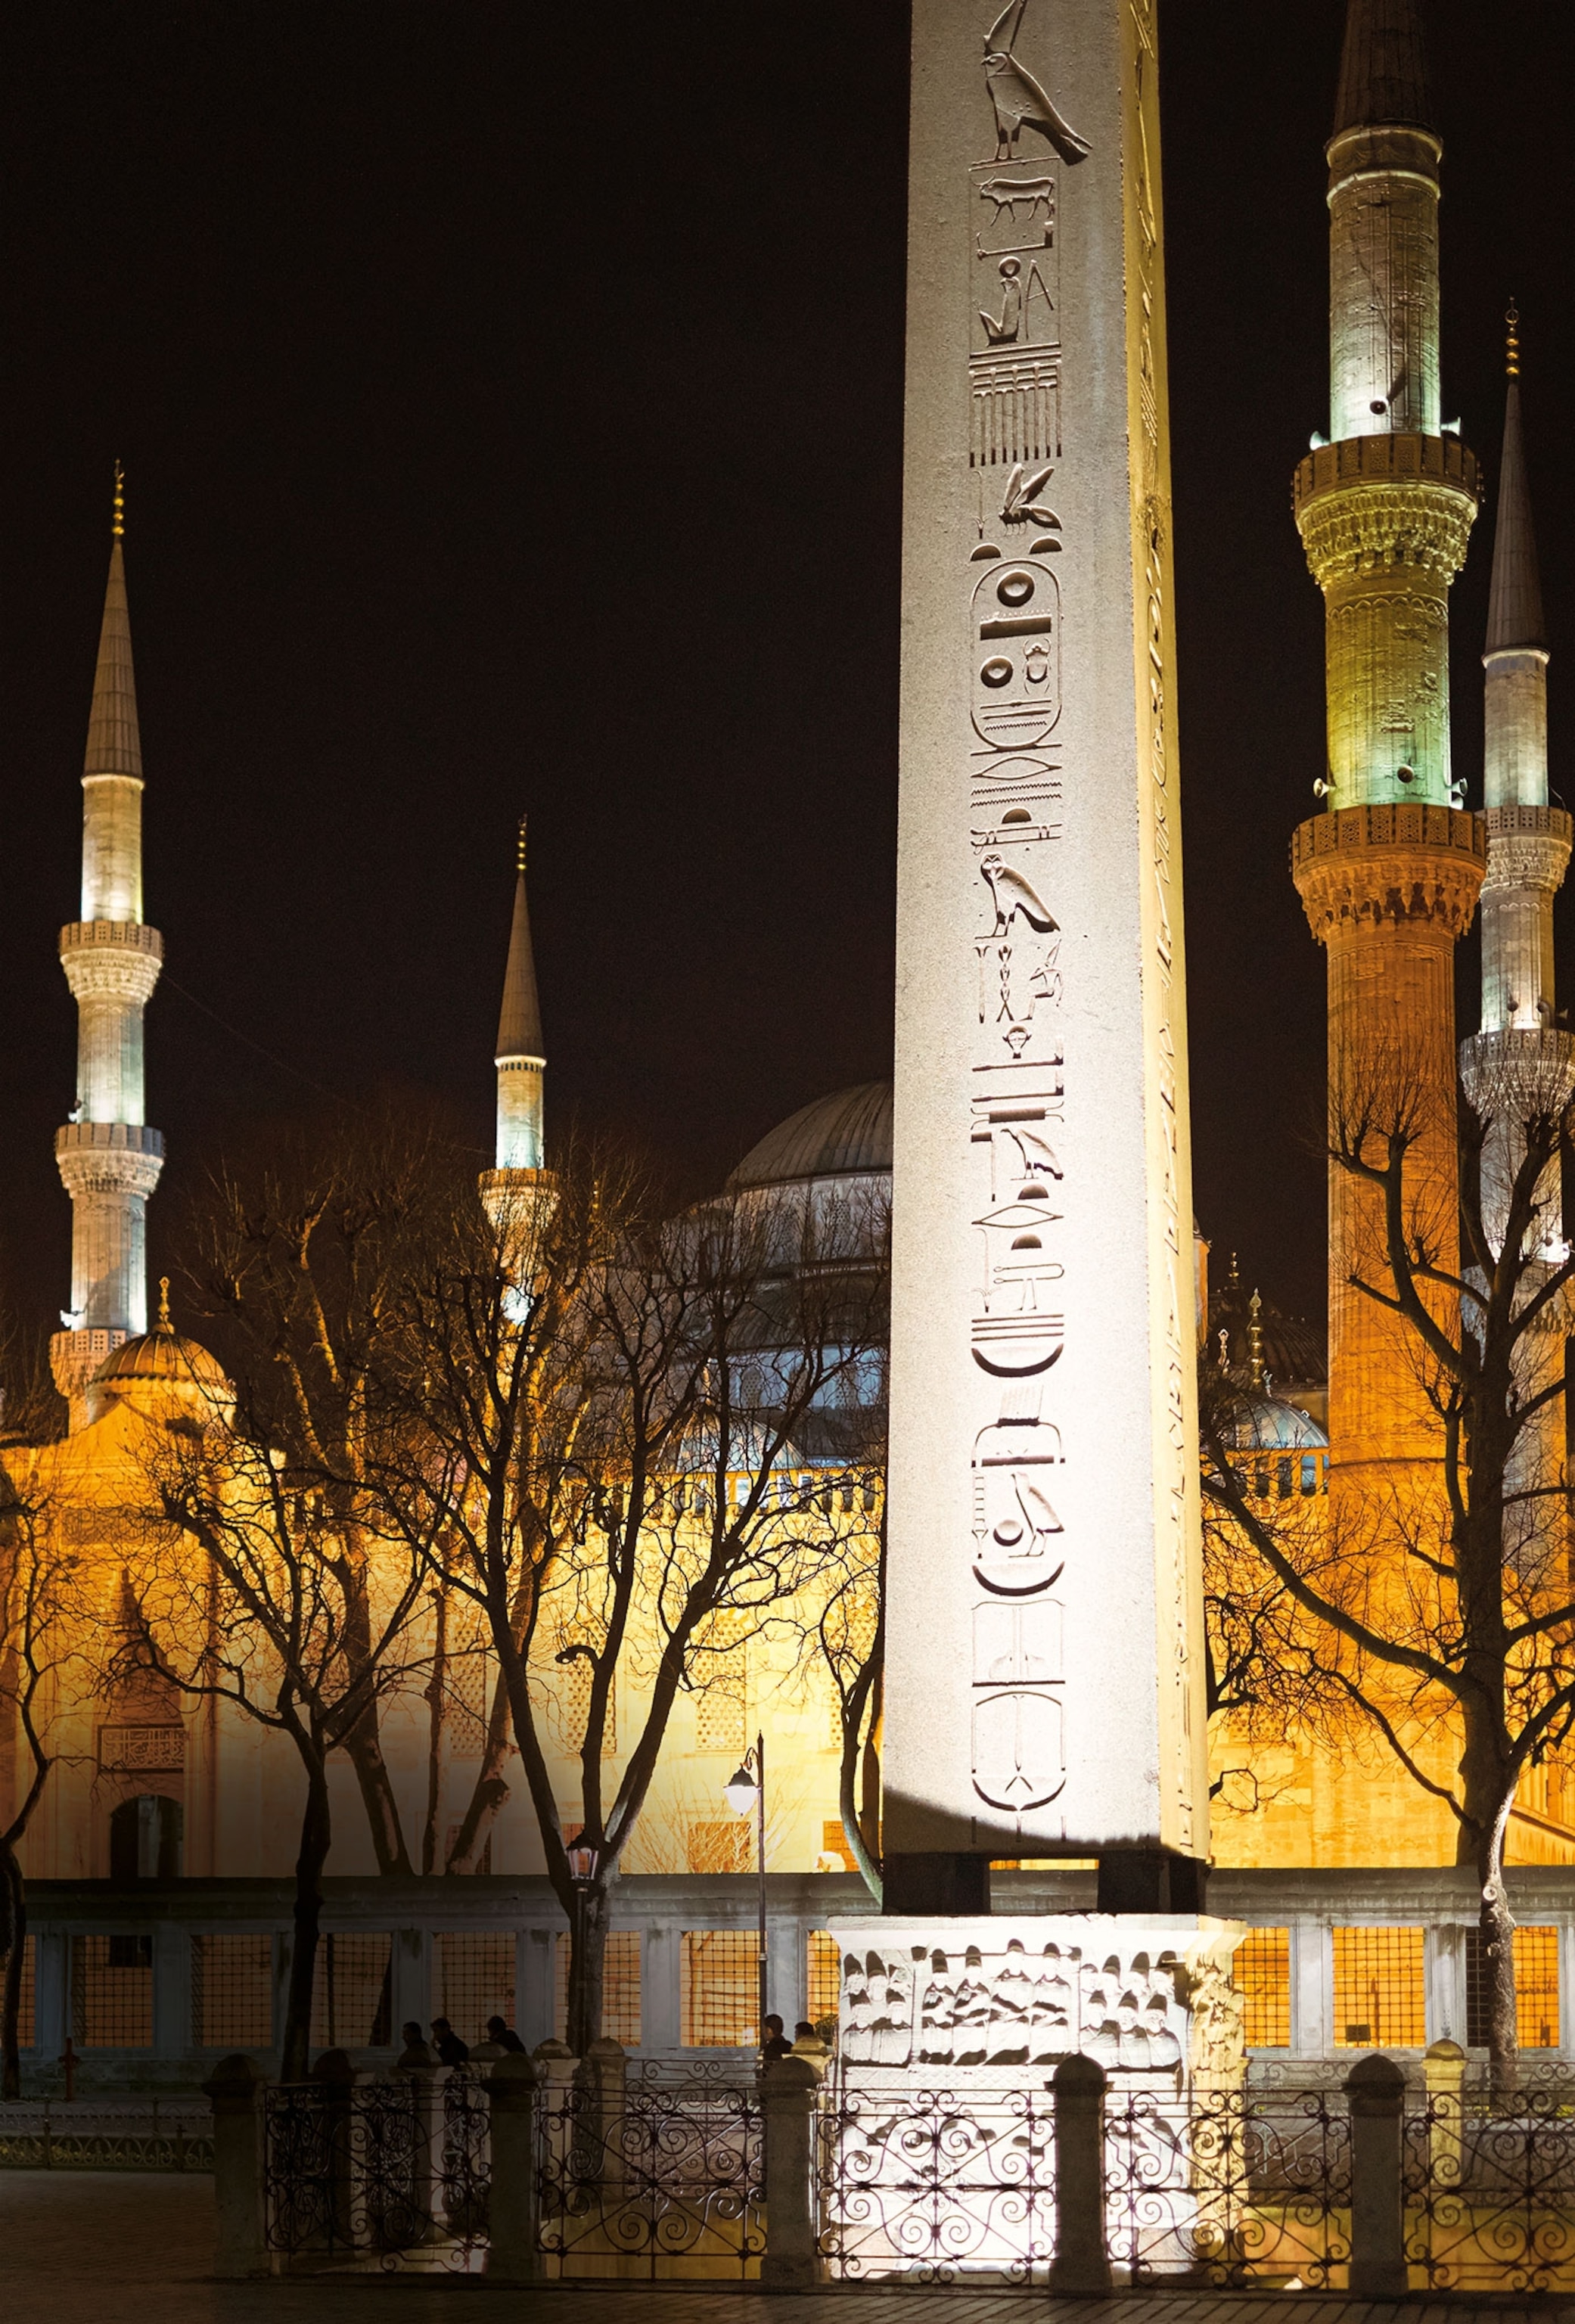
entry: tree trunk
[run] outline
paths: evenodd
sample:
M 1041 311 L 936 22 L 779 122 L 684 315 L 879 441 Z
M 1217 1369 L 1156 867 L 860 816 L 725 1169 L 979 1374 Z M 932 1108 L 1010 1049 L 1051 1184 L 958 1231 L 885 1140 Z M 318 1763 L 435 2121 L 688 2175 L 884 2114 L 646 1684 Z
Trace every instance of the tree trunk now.
M 585 2058 L 602 2030 L 605 1948 L 610 1915 L 610 1897 L 606 1881 L 600 1877 L 576 1895 L 576 1909 L 571 1929 L 567 2001 L 566 2043 L 576 2056 Z
M 448 1873 L 467 1874 L 473 1870 L 495 1817 L 511 1794 L 504 1773 L 509 1747 L 510 1720 L 507 1687 L 501 1672 L 493 1684 L 483 1759 L 467 1808 L 444 1868 Z
M 5 1953 L 3 1996 L 0 1999 L 0 2052 L 3 2056 L 3 2075 L 0 2079 L 0 2096 L 8 2100 L 20 2098 L 19 2016 L 27 1930 L 27 1919 L 24 1882 L 14 1848 L 8 1840 L 0 1840 L 0 1881 L 4 1887 L 4 1917 L 8 1928 L 8 1946 Z
M 374 1715 L 367 1711 L 346 1736 L 344 1748 L 351 1760 L 366 1812 L 379 1874 L 409 1875 L 412 1870 L 405 1843 L 398 1807 L 382 1750 Z
M 1480 1886 L 1479 1942 L 1483 1998 L 1486 2007 L 1491 2089 L 1495 2098 L 1512 2097 L 1518 2085 L 1518 2019 L 1513 1943 L 1515 1924 L 1507 1899 L 1503 1871 L 1504 1843 L 1513 1791 L 1484 1831 L 1478 1851 L 1477 1869 Z
M 331 1840 L 331 1817 L 325 1766 L 320 1759 L 307 1762 L 308 1790 L 295 1872 L 292 1949 L 281 2055 L 281 2080 L 287 2083 L 305 2080 L 309 2072 L 311 2015 L 322 1904 L 321 1878 Z
M 857 1794 L 861 1756 L 859 1732 L 860 1716 L 867 1694 L 854 1693 L 852 1716 L 844 1718 L 839 1779 L 839 1810 L 844 1836 L 862 1880 L 878 1907 L 883 1902 L 883 1877 L 859 1814 Z M 864 1769 L 866 1797 L 869 1795 L 868 1769 Z

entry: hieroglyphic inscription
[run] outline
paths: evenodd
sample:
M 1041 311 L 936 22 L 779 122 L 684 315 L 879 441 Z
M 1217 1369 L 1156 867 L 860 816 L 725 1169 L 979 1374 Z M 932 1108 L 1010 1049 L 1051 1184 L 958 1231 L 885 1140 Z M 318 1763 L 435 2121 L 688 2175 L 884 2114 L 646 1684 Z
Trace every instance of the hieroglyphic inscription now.
M 972 271 L 970 378 L 978 524 L 966 597 L 973 672 L 968 834 L 978 897 L 976 1024 L 967 1120 L 978 1255 L 970 1341 L 975 1388 L 972 1569 L 980 1594 L 973 1612 L 972 1782 L 979 1799 L 1000 1815 L 1039 1814 L 1065 1785 L 1064 1606 L 1055 1591 L 1072 1549 L 1059 1506 L 1067 1455 L 1055 1386 L 1065 1343 L 1064 940 L 1056 866 L 1064 835 L 1060 744 L 1062 586 L 1049 562 L 1067 547 L 1054 484 L 1062 450 L 1059 226 L 1062 169 L 1088 151 L 1012 52 L 1026 12 L 1015 0 L 987 41 L 986 74 L 1000 143 L 969 171 Z M 1018 134 L 1034 130 L 1053 151 L 1016 153 Z

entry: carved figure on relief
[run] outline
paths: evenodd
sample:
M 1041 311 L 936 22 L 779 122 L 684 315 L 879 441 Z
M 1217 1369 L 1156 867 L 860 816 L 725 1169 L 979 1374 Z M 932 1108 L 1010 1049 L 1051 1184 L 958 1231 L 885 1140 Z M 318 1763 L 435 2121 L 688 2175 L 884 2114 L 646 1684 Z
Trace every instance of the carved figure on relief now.
M 1031 263 L 1025 278 L 1018 256 L 1001 256 L 997 269 L 1000 310 L 998 315 L 981 308 L 978 314 L 988 348 L 1052 343 L 1056 337 L 1054 300 L 1038 261 Z M 998 257 L 1000 254 L 980 252 L 980 256 Z
M 1032 129 L 1048 140 L 1070 167 L 1089 154 L 1091 146 L 1064 119 L 1037 79 L 1018 60 L 1013 52 L 1023 24 L 1028 0 L 1009 0 L 985 36 L 983 68 L 995 119 L 997 136 L 996 161 L 1015 159 L 1017 144 L 1023 128 Z
M 1044 465 L 1032 477 L 1026 477 L 1025 466 L 1019 463 L 1014 468 L 1009 481 L 1000 513 L 1001 521 L 1008 525 L 1027 522 L 1046 530 L 1061 531 L 1060 519 L 1054 511 L 1038 503 L 1037 496 L 1054 472 L 1054 464 Z
M 1048 244 L 1054 226 L 1055 180 L 1051 176 L 1024 177 L 996 175 L 982 180 L 979 186 L 980 199 L 992 207 L 991 226 L 999 226 L 1004 215 L 1014 231 L 1021 225 L 1031 228 L 1043 225 L 1043 240 Z M 1018 205 L 1023 205 L 1026 217 L 1019 222 Z
M 1018 751 L 1043 743 L 1060 716 L 1059 634 L 1059 587 L 1055 575 L 1029 562 L 1018 561 L 986 570 L 975 584 L 972 604 L 977 649 L 972 724 L 982 740 L 999 751 Z

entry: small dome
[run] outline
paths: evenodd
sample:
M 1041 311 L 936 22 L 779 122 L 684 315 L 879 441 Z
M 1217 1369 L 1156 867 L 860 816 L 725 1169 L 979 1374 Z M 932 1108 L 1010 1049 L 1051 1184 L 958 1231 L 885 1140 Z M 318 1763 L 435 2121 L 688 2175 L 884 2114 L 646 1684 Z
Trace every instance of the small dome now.
M 728 1189 L 734 1192 L 816 1178 L 889 1173 L 892 1166 L 892 1085 L 880 1081 L 839 1092 L 811 1102 L 768 1133 L 746 1155 L 727 1179 Z
M 94 1385 L 121 1384 L 134 1380 L 183 1380 L 226 1389 L 229 1385 L 219 1361 L 196 1341 L 161 1327 L 149 1333 L 127 1339 L 109 1353 L 94 1376 Z
M 1328 1436 L 1304 1411 L 1276 1397 L 1248 1396 L 1241 1399 L 1224 1434 L 1226 1443 L 1235 1451 L 1289 1452 L 1328 1449 Z

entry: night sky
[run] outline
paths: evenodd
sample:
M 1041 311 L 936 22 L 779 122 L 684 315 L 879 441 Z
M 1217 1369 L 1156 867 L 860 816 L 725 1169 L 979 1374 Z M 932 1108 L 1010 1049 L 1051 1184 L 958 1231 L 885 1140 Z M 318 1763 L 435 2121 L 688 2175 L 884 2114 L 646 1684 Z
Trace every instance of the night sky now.
M 57 928 L 78 910 L 81 765 L 116 455 L 128 470 L 128 569 L 145 759 L 146 915 L 165 933 L 167 973 L 149 1012 L 149 1111 L 171 1155 L 151 1218 L 154 1268 L 179 1263 L 182 1208 L 207 1165 L 304 1108 L 433 1098 L 484 1148 L 515 817 L 528 808 L 551 1128 L 570 1116 L 640 1137 L 701 1192 L 769 1124 L 820 1093 L 890 1072 L 907 21 L 895 0 L 557 11 L 478 0 L 55 4 L 10 12 L 0 40 L 0 761 L 6 772 L 0 901 L 5 1135 L 0 1141 L 0 1298 L 23 1324 L 47 1331 L 68 1289 L 69 1215 L 51 1144 L 74 1093 L 74 1012 L 54 954 Z M 1162 47 L 1197 1200 L 1204 1231 L 1285 1306 L 1322 1313 L 1324 1174 L 1311 1143 L 1323 1073 L 1323 971 L 1286 874 L 1286 842 L 1322 769 L 1322 611 L 1289 517 L 1291 468 L 1327 415 L 1324 171 L 1341 15 L 1338 0 L 1166 0 Z M 1575 467 L 1561 458 L 1574 309 L 1565 171 L 1575 32 L 1568 0 L 1432 0 L 1442 133 L 1445 403 L 1493 475 L 1502 414 L 1501 312 L 1513 291 L 1524 313 L 1529 444 L 1549 603 L 1555 786 L 1575 721 Z M 1480 669 L 1490 532 L 1484 523 L 1453 600 L 1456 761 L 1480 801 Z

